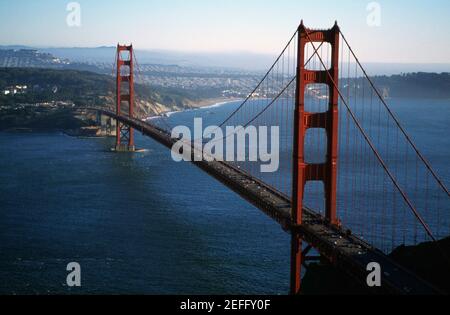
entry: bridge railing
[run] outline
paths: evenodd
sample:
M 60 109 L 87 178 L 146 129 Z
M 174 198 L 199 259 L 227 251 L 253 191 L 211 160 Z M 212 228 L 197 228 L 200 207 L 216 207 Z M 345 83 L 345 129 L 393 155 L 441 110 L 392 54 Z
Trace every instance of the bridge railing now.
M 406 130 L 396 116 L 397 106 L 390 105 L 387 90 L 378 89 L 363 67 L 345 37 L 341 33 L 340 89 L 342 98 L 340 104 L 340 129 L 339 138 L 340 144 L 338 204 L 339 214 L 344 224 L 352 229 L 354 233 L 387 252 L 402 244 L 411 245 L 434 239 L 439 239 L 450 235 L 450 207 L 448 190 L 421 153 Z M 359 128 L 355 123 L 355 119 L 361 127 Z M 372 148 L 376 149 L 379 159 Z M 411 117 L 418 114 L 411 112 Z
M 387 94 L 375 86 L 342 33 L 340 37 L 339 80 L 336 84 L 339 91 L 339 145 L 337 203 L 338 215 L 343 225 L 351 229 L 354 234 L 386 252 L 402 244 L 410 245 L 429 240 L 441 238 L 450 235 L 450 207 L 448 190 L 424 157 L 395 115 L 396 108 L 388 105 Z M 262 172 L 261 167 L 265 162 L 250 160 L 250 153 L 254 148 L 245 143 L 245 161 L 236 161 L 237 155 L 234 151 L 235 161 L 230 163 L 291 199 L 293 163 L 293 132 L 296 86 L 298 43 L 296 31 L 279 56 L 255 88 L 251 90 L 244 101 L 229 109 L 229 114 L 219 125 L 222 135 L 217 141 L 234 141 L 237 132 L 246 128 L 249 133 L 256 128 L 267 127 L 268 140 L 274 131 L 270 127 L 278 127 L 279 137 L 279 169 L 275 172 Z M 328 71 L 331 65 L 331 46 L 320 42 L 306 45 L 305 57 L 306 69 Z M 307 163 L 322 163 L 326 152 L 327 136 L 323 129 L 308 129 L 305 146 Z M 329 106 L 329 86 L 316 84 L 307 86 L 305 104 L 305 110 L 311 112 L 324 112 Z M 325 213 L 324 187 L 322 182 L 311 182 L 306 186 L 305 205 L 319 213 Z M 154 123 L 169 130 L 167 122 L 155 119 Z M 235 131 L 227 131 L 228 126 L 235 127 Z

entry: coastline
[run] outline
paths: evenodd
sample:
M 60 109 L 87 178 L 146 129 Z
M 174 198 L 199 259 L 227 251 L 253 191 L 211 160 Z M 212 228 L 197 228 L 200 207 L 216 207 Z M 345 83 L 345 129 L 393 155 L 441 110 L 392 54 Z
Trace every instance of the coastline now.
M 237 101 L 242 100 L 241 98 L 220 97 L 216 98 L 203 99 L 198 101 L 189 101 L 184 108 L 180 109 L 170 109 L 166 107 L 164 109 L 166 110 L 161 111 L 161 116 L 169 117 L 174 114 L 177 113 L 194 110 L 210 108 L 225 105 L 225 104 Z M 160 118 L 159 114 L 154 116 L 146 117 L 144 121 Z
M 220 105 L 236 101 L 241 100 L 240 98 L 228 97 L 216 97 L 218 98 L 201 99 L 203 100 L 195 101 L 191 101 L 187 104 L 191 109 L 208 107 L 220 104 Z

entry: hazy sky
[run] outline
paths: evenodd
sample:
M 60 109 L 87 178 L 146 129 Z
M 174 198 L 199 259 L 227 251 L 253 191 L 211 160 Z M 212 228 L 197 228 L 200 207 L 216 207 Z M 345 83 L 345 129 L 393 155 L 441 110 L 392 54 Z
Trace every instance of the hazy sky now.
M 66 22 L 67 15 L 66 6 L 71 1 L 59 0 L 0 0 L 0 45 L 62 46 L 90 46 L 114 45 L 118 42 L 132 42 L 138 49 L 157 49 L 185 51 L 246 51 L 273 54 L 279 52 L 302 18 L 312 28 L 330 28 L 336 19 L 363 61 L 376 62 L 450 63 L 450 0 L 379 0 L 381 11 L 381 25 L 377 27 L 367 25 L 367 18 L 370 13 L 366 6 L 373 1 L 359 0 L 154 0 L 78 0 L 81 7 L 81 27 L 69 27 Z

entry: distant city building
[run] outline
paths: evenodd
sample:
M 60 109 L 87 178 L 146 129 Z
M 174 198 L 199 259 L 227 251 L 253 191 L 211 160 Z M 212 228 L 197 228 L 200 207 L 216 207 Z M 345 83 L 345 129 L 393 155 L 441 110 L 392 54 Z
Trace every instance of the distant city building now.
M 58 58 L 48 53 L 44 53 L 37 50 L 31 49 L 11 50 L 13 49 L 0 49 L 0 67 L 8 67 L 6 68 L 15 67 L 60 67 L 71 63 L 67 60 Z
M 3 91 L 3 95 L 9 95 L 24 94 L 26 93 L 28 88 L 27 85 L 14 85 L 16 86 L 12 86 L 6 87 Z

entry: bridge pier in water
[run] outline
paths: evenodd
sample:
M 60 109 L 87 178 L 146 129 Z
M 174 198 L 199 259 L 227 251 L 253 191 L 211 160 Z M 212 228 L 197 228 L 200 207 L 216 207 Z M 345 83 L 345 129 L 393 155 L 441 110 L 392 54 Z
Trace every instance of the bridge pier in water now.
M 280 56 L 263 79 L 249 96 L 220 126 L 236 118 L 234 125 L 241 125 L 242 116 L 247 125 L 259 119 L 258 125 L 275 124 L 273 118 L 281 126 L 294 115 L 294 126 L 288 126 L 288 153 L 294 160 L 286 167 L 292 167 L 292 183 L 288 180 L 282 184 L 284 178 L 259 178 L 252 169 L 235 163 L 203 160 L 193 163 L 230 188 L 280 224 L 291 236 L 291 295 L 302 294 L 302 270 L 310 261 L 318 259 L 337 268 L 352 279 L 366 287 L 367 269 L 368 263 L 377 262 L 383 267 L 382 286 L 369 289 L 375 293 L 416 294 L 434 294 L 439 291 L 390 258 L 382 249 L 383 243 L 369 243 L 368 233 L 377 236 L 377 227 L 381 229 L 381 237 L 386 238 L 384 222 L 377 222 L 378 216 L 391 209 L 393 217 L 392 243 L 394 243 L 398 219 L 406 214 L 398 211 L 398 200 L 384 196 L 380 204 L 357 204 L 364 194 L 356 191 L 363 182 L 366 194 L 382 181 L 384 191 L 394 189 L 403 199 L 417 221 L 404 221 L 402 225 L 405 233 L 403 242 L 407 241 L 405 228 L 411 224 L 420 224 L 430 238 L 435 239 L 424 219 L 411 202 L 395 175 L 390 164 L 384 161 L 383 156 L 389 157 L 389 147 L 384 155 L 380 153 L 361 121 L 365 114 L 357 115 L 351 108 L 364 107 L 364 87 L 361 94 L 362 102 L 357 101 L 359 85 L 350 83 L 358 78 L 359 68 L 371 87 L 372 97 L 379 99 L 379 119 L 383 109 L 392 123 L 401 128 L 399 123 L 369 78 L 337 25 L 328 30 L 311 30 L 301 24 Z M 132 46 L 118 46 L 117 97 L 117 112 L 102 107 L 95 110 L 118 121 L 117 127 L 116 150 L 120 152 L 129 152 L 134 150 L 133 128 L 152 138 L 171 150 L 177 139 L 171 138 L 170 125 L 165 129 L 148 121 L 143 121 L 133 116 L 134 104 Z M 349 189 L 344 193 L 355 192 L 354 196 L 348 194 L 344 206 L 340 198 L 340 217 L 344 224 L 337 217 L 338 140 L 340 135 L 347 146 L 347 151 L 342 151 L 340 159 L 348 161 L 348 167 L 340 167 L 341 180 L 347 172 L 351 173 Z M 429 172 L 447 197 L 449 192 L 404 131 L 400 129 L 395 140 L 404 133 L 406 144 L 410 144 L 416 163 L 416 184 L 419 179 L 417 168 L 420 164 Z M 348 80 L 346 97 L 339 88 L 339 55 L 345 56 L 345 47 L 348 53 L 348 61 L 354 55 L 355 78 L 342 76 L 343 82 Z M 268 88 L 279 85 L 279 63 L 282 69 L 280 94 L 262 103 L 264 108 L 256 114 L 245 106 L 253 94 L 257 98 L 267 93 Z M 307 133 L 313 129 L 326 134 L 326 146 L 321 147 L 322 139 L 312 141 L 317 148 L 317 154 L 312 161 L 308 144 Z M 288 62 L 288 76 L 291 80 L 285 85 L 285 56 L 291 61 L 292 49 L 297 53 L 297 68 Z M 304 196 L 310 192 L 304 188 L 311 182 L 322 184 L 313 195 L 316 204 Z M 355 231 L 355 224 L 347 219 L 346 211 L 353 211 L 349 216 L 361 215 L 362 231 Z M 359 180 L 364 172 L 358 172 L 362 163 L 368 163 L 369 171 L 365 171 L 365 181 Z M 385 138 L 378 135 L 378 143 L 389 144 L 389 127 Z M 120 51 L 130 51 L 130 60 L 121 60 Z M 325 50 L 326 62 L 322 59 L 323 53 L 317 53 L 324 43 L 328 46 Z M 328 90 L 323 94 L 315 85 L 324 85 Z M 310 253 L 314 247 L 320 257 L 310 257 Z M 338 128 L 338 121 L 348 124 L 346 128 Z M 275 109 L 277 100 L 282 102 L 272 114 L 268 108 Z M 361 150 L 364 144 L 369 151 L 368 156 Z M 359 146 L 355 149 L 348 145 L 357 141 Z M 129 75 L 120 70 L 126 67 L 130 68 Z M 347 72 L 351 73 L 350 62 L 346 62 Z M 310 104 L 312 98 L 323 101 Z M 286 121 L 282 111 L 289 112 Z M 191 150 L 195 153 L 196 147 L 192 143 Z M 380 167 L 382 177 L 375 171 Z M 129 83 L 122 91 L 122 83 Z M 120 106 L 128 101 L 128 108 Z M 339 113 L 338 100 L 343 110 Z M 412 160 L 406 153 L 406 162 Z M 341 71 L 345 68 L 342 58 Z M 353 151 L 352 156 L 349 160 L 348 153 Z M 292 135 L 293 147 L 289 144 Z M 319 68 L 315 67 L 319 58 Z M 311 45 L 314 53 L 310 55 Z
M 294 139 L 293 148 L 294 152 L 292 204 L 292 225 L 299 227 L 303 224 L 304 194 L 307 181 L 321 181 L 324 185 L 325 197 L 325 220 L 332 225 L 339 225 L 336 208 L 337 194 L 338 129 L 338 107 L 339 95 L 338 91 L 339 77 L 339 44 L 340 32 L 337 22 L 331 30 L 312 30 L 305 27 L 302 20 L 298 30 L 297 80 L 294 119 Z M 327 137 L 327 152 L 324 164 L 308 164 L 305 160 L 305 140 L 307 131 L 312 128 L 325 129 Z M 293 230 L 291 244 L 291 295 L 301 294 L 301 270 L 306 261 L 305 257 L 310 249 L 303 250 L 302 237 Z M 328 111 L 321 113 L 314 113 L 305 111 L 305 97 L 306 87 L 311 84 L 326 84 L 329 88 L 329 98 Z M 323 70 L 308 70 L 305 65 L 306 61 L 305 49 L 309 42 L 317 54 L 318 46 L 328 42 L 331 46 L 331 68 L 327 70 L 323 63 Z
M 116 82 L 116 115 L 119 116 L 126 113 L 129 118 L 134 118 L 134 74 L 133 45 L 127 46 L 118 44 L 117 48 L 116 67 L 117 65 Z M 134 130 L 129 126 L 121 122 L 117 122 L 116 131 L 116 139 L 115 152 L 134 152 L 136 149 L 134 141 Z M 123 52 L 128 53 L 128 58 L 124 58 L 122 55 Z M 124 103 L 129 104 L 123 110 L 122 105 Z

